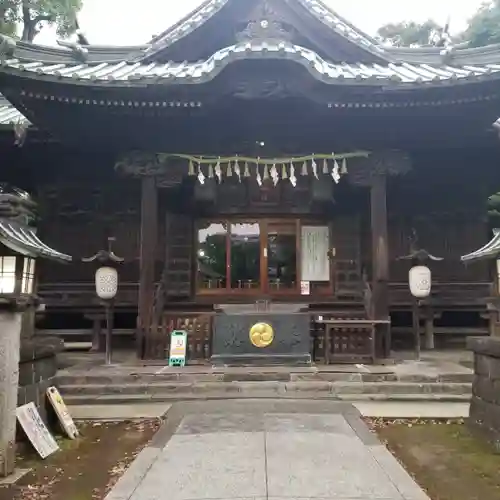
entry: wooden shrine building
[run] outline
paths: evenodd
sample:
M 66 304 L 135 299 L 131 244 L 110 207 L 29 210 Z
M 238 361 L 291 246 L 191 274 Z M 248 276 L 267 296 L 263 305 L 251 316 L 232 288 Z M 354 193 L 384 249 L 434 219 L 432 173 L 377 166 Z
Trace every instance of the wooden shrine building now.
M 49 329 L 77 329 L 100 313 L 91 269 L 80 260 L 103 248 L 109 235 L 116 238 L 114 249 L 124 259 L 115 311 L 115 328 L 136 330 L 137 348 L 145 358 L 165 358 L 170 330 L 188 328 L 191 359 L 211 357 L 216 317 L 306 312 L 311 321 L 305 326 L 313 359 L 339 360 L 388 355 L 391 345 L 411 330 L 408 261 L 398 259 L 418 247 L 444 259 L 433 263 L 433 292 L 423 311 L 429 347 L 447 333 L 489 333 L 487 303 L 491 279 L 487 264 L 464 266 L 459 259 L 490 240 L 486 201 L 500 186 L 498 141 L 491 127 L 500 110 L 500 46 L 475 49 L 434 48 L 412 49 L 384 47 L 316 0 L 206 0 L 197 10 L 143 46 L 109 47 L 63 43 L 55 49 L 2 39 L 0 69 L 2 178 L 34 194 L 44 211 L 40 230 L 44 240 L 74 257 L 74 263 L 63 268 L 42 263 L 38 288 L 47 305 L 42 327 Z M 289 348 L 283 332 L 274 331 L 275 343 Z M 234 328 L 225 345 L 239 346 Z

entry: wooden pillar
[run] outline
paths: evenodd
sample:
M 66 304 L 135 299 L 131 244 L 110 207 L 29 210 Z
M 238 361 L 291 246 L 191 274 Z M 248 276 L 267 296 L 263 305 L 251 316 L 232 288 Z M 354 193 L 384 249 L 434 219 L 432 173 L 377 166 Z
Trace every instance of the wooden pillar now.
M 432 307 L 428 306 L 426 309 L 425 324 L 425 347 L 427 350 L 431 350 L 435 349 L 434 321 L 434 313 Z
M 371 188 L 371 223 L 372 245 L 372 269 L 374 320 L 387 320 L 389 316 L 388 282 L 389 276 L 388 237 L 387 203 L 386 188 L 386 179 L 385 175 L 379 174 L 375 174 L 372 179 Z M 390 327 L 387 327 L 385 332 L 378 331 L 377 356 L 389 357 L 390 353 Z M 385 336 L 385 342 L 382 340 Z
M 140 260 L 139 298 L 138 303 L 138 343 L 137 347 L 139 357 L 143 358 L 147 354 L 146 347 L 148 345 L 147 336 L 150 332 L 152 306 L 155 292 L 155 273 L 156 255 L 158 232 L 158 195 L 155 177 L 149 176 L 142 178 L 141 213 Z
M 103 344 L 102 327 L 102 317 L 98 316 L 93 317 L 92 348 L 91 350 L 97 352 L 103 352 L 104 348 Z

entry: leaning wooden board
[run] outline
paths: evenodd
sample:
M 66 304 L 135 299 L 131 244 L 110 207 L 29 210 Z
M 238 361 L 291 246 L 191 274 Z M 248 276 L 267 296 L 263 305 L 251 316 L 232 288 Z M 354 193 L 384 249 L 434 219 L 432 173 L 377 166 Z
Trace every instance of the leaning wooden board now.
M 47 390 L 47 395 L 50 402 L 64 430 L 71 439 L 76 439 L 79 435 L 78 430 L 61 395 L 56 387 L 49 387 Z

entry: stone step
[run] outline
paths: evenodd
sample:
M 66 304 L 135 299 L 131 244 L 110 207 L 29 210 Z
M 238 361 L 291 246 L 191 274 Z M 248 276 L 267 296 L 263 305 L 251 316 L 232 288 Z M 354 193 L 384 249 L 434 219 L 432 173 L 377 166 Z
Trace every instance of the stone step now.
M 90 385 L 135 384 L 167 383 L 168 382 L 183 383 L 232 382 L 332 382 L 374 383 L 393 382 L 416 383 L 471 383 L 473 379 L 473 373 L 455 373 L 439 375 L 420 375 L 411 374 L 399 376 L 392 372 L 380 373 L 332 372 L 317 372 L 307 369 L 295 372 L 272 371 L 246 372 L 230 371 L 226 369 L 223 373 L 216 370 L 209 373 L 172 372 L 168 373 L 116 374 L 93 374 L 88 372 L 64 374 L 59 372 L 56 379 L 56 384 L 60 386 Z
M 428 393 L 418 394 L 346 394 L 336 395 L 332 394 L 291 392 L 279 394 L 261 391 L 253 394 L 237 393 L 230 394 L 226 393 L 199 394 L 187 393 L 170 394 L 158 393 L 153 395 L 149 394 L 111 394 L 99 396 L 93 395 L 64 395 L 65 404 L 73 406 L 80 405 L 130 405 L 160 403 L 173 403 L 179 401 L 206 400 L 249 399 L 282 399 L 301 400 L 305 399 L 312 400 L 333 400 L 349 402 L 369 402 L 418 403 L 458 403 L 469 404 L 471 395 L 465 394 L 450 394 L 446 393 L 432 394 Z
M 301 394 L 315 396 L 338 397 L 344 395 L 376 395 L 380 394 L 391 395 L 436 394 L 461 395 L 471 395 L 471 383 L 425 383 L 403 382 L 324 382 L 198 382 L 194 383 L 184 382 L 127 383 L 121 384 L 115 383 L 103 385 L 95 384 L 60 385 L 59 389 L 64 396 L 93 396 L 134 395 L 156 397 L 161 394 L 161 397 L 170 396 L 176 398 L 180 395 L 209 396 L 216 395 L 246 397 L 277 396 L 290 394 L 294 395 Z

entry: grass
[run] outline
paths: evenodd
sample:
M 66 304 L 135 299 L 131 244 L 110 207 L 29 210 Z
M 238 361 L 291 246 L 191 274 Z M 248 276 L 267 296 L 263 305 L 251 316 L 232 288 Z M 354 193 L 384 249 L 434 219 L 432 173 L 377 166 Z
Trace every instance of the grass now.
M 150 440 L 160 425 L 160 420 L 147 420 L 140 422 L 111 422 L 107 423 L 89 422 L 79 425 L 81 437 L 76 440 L 57 438 L 60 450 L 42 462 L 29 446 L 23 446 L 25 451 L 19 455 L 17 463 L 18 468 L 32 468 L 31 472 L 24 477 L 15 485 L 0 487 L 0 500 L 102 500 L 140 451 Z
M 393 421 L 374 420 L 369 422 L 379 436 L 421 486 L 425 489 L 432 500 L 500 500 L 500 457 L 489 444 L 472 434 L 464 423 L 459 421 Z

